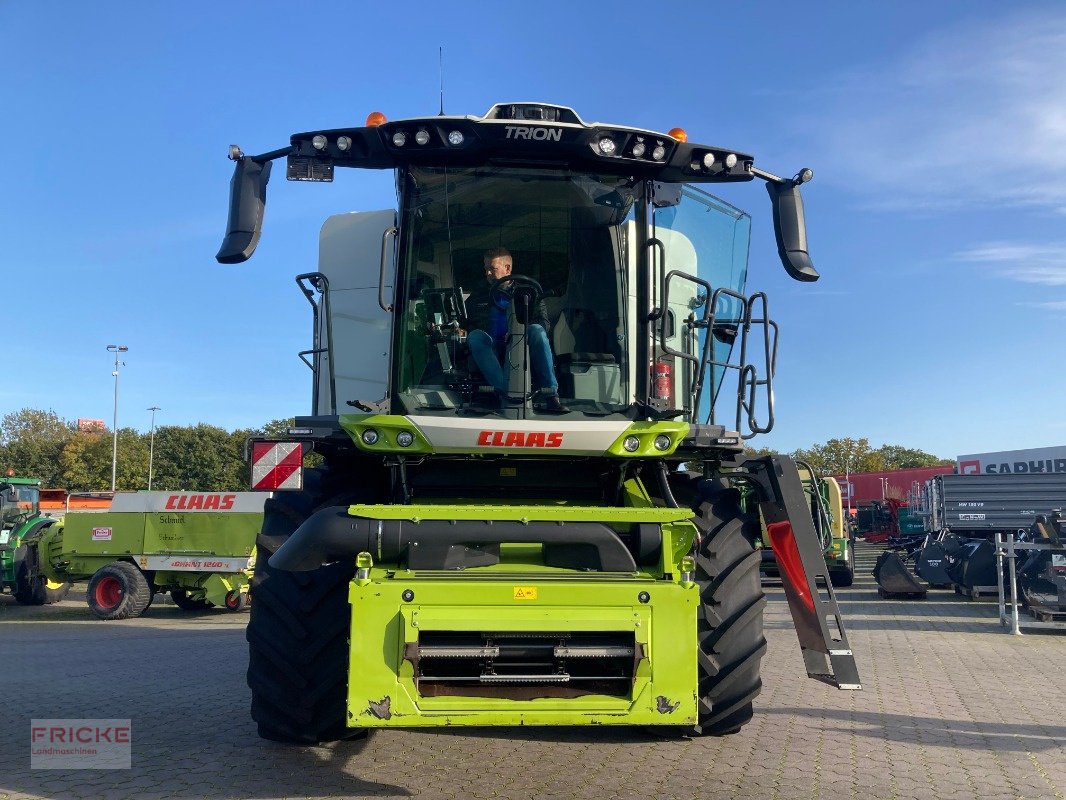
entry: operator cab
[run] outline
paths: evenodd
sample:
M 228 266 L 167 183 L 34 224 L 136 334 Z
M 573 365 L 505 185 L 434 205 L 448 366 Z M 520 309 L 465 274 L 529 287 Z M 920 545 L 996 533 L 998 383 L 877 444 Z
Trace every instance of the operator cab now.
M 811 178 L 810 169 L 784 179 L 755 167 L 753 156 L 688 141 L 680 128 L 667 133 L 582 121 L 572 109 L 543 104 L 498 104 L 482 117 L 427 117 L 389 122 L 375 112 L 364 127 L 294 134 L 288 148 L 248 157 L 233 145 L 229 155 L 236 162 L 227 235 L 217 259 L 234 264 L 249 258 L 259 239 L 271 162 L 285 156 L 288 180 L 332 182 L 335 167 L 396 170 L 399 210 L 333 217 L 323 229 L 319 271 L 297 277 L 315 312 L 315 346 L 301 354 L 314 372 L 313 414 L 325 417 L 357 411 L 418 416 L 494 415 L 523 420 L 546 412 L 536 399 L 556 382 L 562 403 L 548 409 L 580 421 L 587 417 L 705 423 L 748 436 L 768 431 L 773 424 L 772 383 L 777 331 L 761 294 L 744 295 L 750 227 L 749 216 L 699 189 L 698 184 L 764 180 L 772 201 L 779 254 L 786 271 L 798 281 L 818 279 L 807 253 L 800 185 Z M 470 333 L 479 328 L 471 304 L 485 308 L 485 252 L 502 247 L 513 256 L 512 281 L 495 287 L 492 336 L 502 374 L 485 357 L 483 336 L 472 356 Z M 544 327 L 551 353 L 547 380 L 541 344 L 531 357 L 532 323 Z M 714 403 L 720 395 L 732 403 L 716 420 Z M 368 262 L 378 250 L 381 268 Z
M 508 318 L 508 332 L 499 353 L 505 375 L 512 378 L 511 402 L 498 412 L 506 416 L 536 414 L 536 383 L 528 373 L 523 328 L 521 299 L 546 312 L 553 367 L 560 395 L 572 415 L 631 416 L 637 413 L 637 377 L 648 369 L 636 363 L 639 336 L 650 337 L 648 319 L 638 319 L 638 213 L 649 200 L 646 183 L 633 176 L 517 167 L 448 168 L 411 166 L 402 178 L 397 300 L 398 319 L 393 381 L 400 414 L 454 414 L 492 408 L 493 393 L 470 354 L 468 339 L 474 315 L 467 305 L 472 296 L 484 298 L 490 283 L 483 270 L 485 253 L 504 247 L 513 255 L 512 283 L 503 282 L 490 296 Z M 659 205 L 652 213 L 660 246 L 653 255 L 652 273 L 661 279 L 664 259 L 673 270 L 740 293 L 746 273 L 748 216 L 697 190 L 663 192 L 660 186 Z M 699 284 L 678 282 L 657 326 L 665 325 L 668 342 L 688 354 L 701 354 L 708 330 L 685 326 L 710 301 Z M 688 387 L 682 379 L 670 388 L 669 406 L 683 414 Z M 715 342 L 718 360 L 727 361 L 731 340 Z M 719 314 L 731 301 L 719 297 Z

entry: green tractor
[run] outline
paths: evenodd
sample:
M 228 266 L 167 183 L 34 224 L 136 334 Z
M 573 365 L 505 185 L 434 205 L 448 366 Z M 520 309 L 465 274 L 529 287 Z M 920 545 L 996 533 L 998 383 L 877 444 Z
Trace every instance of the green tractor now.
M 0 479 L 0 591 L 10 591 L 17 602 L 23 605 L 44 605 L 59 602 L 69 593 L 71 583 L 55 580 L 43 575 L 36 560 L 37 550 L 34 543 L 46 529 L 55 523 L 54 519 L 40 514 L 40 481 L 32 478 L 8 477 Z
M 252 488 L 275 493 L 265 504 L 248 630 L 252 715 L 263 738 L 304 744 L 341 738 L 374 728 L 464 725 L 649 725 L 695 734 L 732 734 L 752 718 L 765 643 L 757 545 L 762 517 L 777 557 L 808 675 L 846 689 L 859 689 L 859 679 L 796 466 L 787 456 L 744 457 L 744 441 L 772 427 L 777 332 L 764 292 L 745 293 L 750 216 L 699 187 L 762 179 L 770 195 L 779 253 L 787 273 L 803 282 L 819 277 L 808 258 L 800 186 L 812 172 L 784 179 L 756 167 L 750 154 L 686 141 L 686 134 L 583 122 L 572 109 L 546 104 L 499 104 L 483 116 L 433 116 L 389 122 L 375 111 L 365 125 L 295 134 L 285 148 L 250 157 L 234 145 L 229 225 L 217 261 L 245 262 L 259 243 L 271 163 L 284 157 L 289 181 L 329 182 L 337 167 L 394 170 L 399 208 L 333 216 L 322 226 L 318 269 L 296 278 L 313 311 L 313 345 L 300 355 L 312 371 L 312 409 L 281 438 L 249 442 Z M 742 487 L 758 504 L 745 509 Z
M 851 587 L 854 580 L 854 554 L 850 532 L 845 522 L 841 489 L 834 478 L 821 476 L 807 464 L 799 463 L 799 472 L 806 500 L 821 542 L 830 580 L 834 587 Z M 762 559 L 762 572 L 769 577 L 780 577 L 780 572 L 767 530 L 763 524 L 760 546 Z

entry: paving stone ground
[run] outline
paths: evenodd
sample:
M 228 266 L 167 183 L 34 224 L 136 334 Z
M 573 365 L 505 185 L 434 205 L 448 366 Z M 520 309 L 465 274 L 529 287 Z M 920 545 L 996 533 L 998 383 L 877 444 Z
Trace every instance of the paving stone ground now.
M 718 739 L 670 740 L 632 729 L 552 728 L 379 731 L 366 739 L 320 747 L 292 748 L 260 740 L 249 717 L 243 615 L 218 612 L 189 616 L 168 605 L 156 605 L 142 619 L 113 623 L 94 622 L 80 598 L 45 608 L 23 608 L 0 596 L 0 656 L 4 674 L 0 726 L 0 800 L 28 798 L 186 799 L 363 797 L 492 798 L 749 798 L 862 799 L 1066 798 L 1066 695 L 1062 692 L 1066 637 L 1057 634 L 1011 637 L 999 625 L 995 603 L 969 602 L 948 591 L 931 591 L 927 601 L 881 600 L 868 574 L 875 552 L 864 548 L 855 587 L 839 593 L 864 686 L 863 692 L 844 692 L 805 678 L 791 620 L 779 588 L 768 587 L 767 628 L 769 647 L 755 719 L 737 735 Z M 133 768 L 120 771 L 57 771 L 29 769 L 29 726 L 31 717 L 133 718 Z

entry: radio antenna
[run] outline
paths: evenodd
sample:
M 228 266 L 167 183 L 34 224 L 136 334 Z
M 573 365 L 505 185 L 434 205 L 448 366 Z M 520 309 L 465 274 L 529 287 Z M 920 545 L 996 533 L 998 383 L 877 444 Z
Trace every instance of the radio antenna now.
M 439 68 L 440 90 L 440 109 L 439 116 L 444 116 L 444 99 L 443 76 L 443 47 L 439 45 Z

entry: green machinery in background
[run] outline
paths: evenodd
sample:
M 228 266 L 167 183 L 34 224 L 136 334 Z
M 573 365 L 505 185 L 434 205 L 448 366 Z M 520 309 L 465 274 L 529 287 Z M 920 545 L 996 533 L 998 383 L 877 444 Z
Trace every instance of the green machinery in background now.
M 36 550 L 31 543 L 56 521 L 40 512 L 40 480 L 8 476 L 0 480 L 0 591 L 9 591 L 19 603 L 25 605 L 37 605 L 52 604 L 63 599 L 69 591 L 69 582 L 52 579 L 42 574 L 36 559 Z
M 44 529 L 35 541 L 36 559 L 45 577 L 51 581 L 87 582 L 86 597 L 91 612 L 100 619 L 113 620 L 139 616 L 148 608 L 157 592 L 169 592 L 176 605 L 189 612 L 217 606 L 238 612 L 248 606 L 248 566 L 262 521 L 262 510 L 266 496 L 258 493 L 186 492 L 116 493 L 108 510 L 68 512 L 62 520 Z
M 829 579 L 834 587 L 850 587 L 854 579 L 853 542 L 845 517 L 840 486 L 833 477 L 820 477 L 809 465 L 801 464 L 798 471 L 816 530 L 822 543 Z M 780 575 L 777 562 L 764 524 L 761 542 L 762 570 L 767 576 L 776 577 Z

